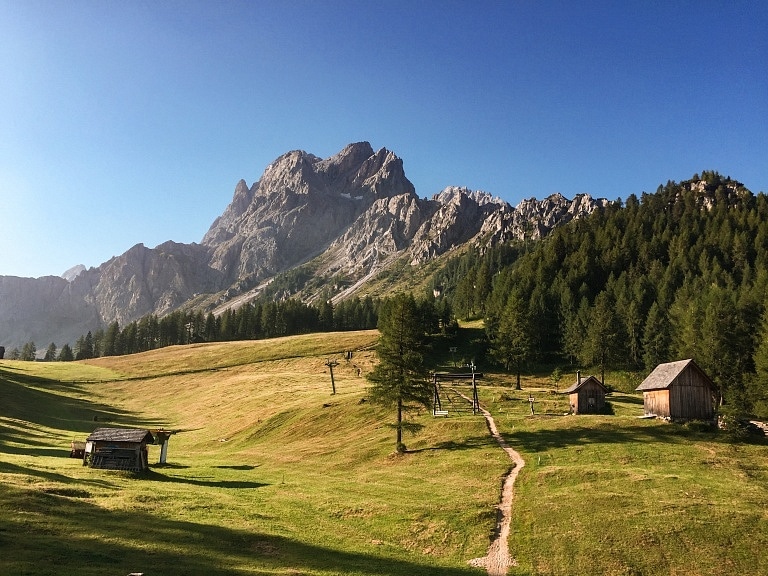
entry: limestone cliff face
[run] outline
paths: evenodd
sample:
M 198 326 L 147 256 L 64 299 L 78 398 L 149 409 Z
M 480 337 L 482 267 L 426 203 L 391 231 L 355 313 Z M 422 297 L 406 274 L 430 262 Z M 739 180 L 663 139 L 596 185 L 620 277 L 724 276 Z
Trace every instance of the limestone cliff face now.
M 333 157 L 324 160 L 302 151 L 289 152 L 268 166 L 259 180 L 248 190 L 242 181 L 238 184 L 233 201 L 222 216 L 211 227 L 201 243 L 211 251 L 210 265 L 231 282 L 244 279 L 256 282 L 319 255 L 374 203 L 401 194 L 414 194 L 414 188 L 405 176 L 401 160 L 384 148 L 375 153 L 367 142 L 350 145 Z
M 170 241 L 148 250 L 143 244 L 138 244 L 120 256 L 116 257 L 101 265 L 95 273 L 97 280 L 91 291 L 91 298 L 104 322 L 118 321 L 122 325 L 150 313 L 161 315 L 171 312 L 201 292 L 214 292 L 222 289 L 221 274 L 207 265 L 208 255 L 207 250 L 198 244 L 178 244 Z
M 276 275 L 308 262 L 317 275 L 315 285 L 339 275 L 351 282 L 350 292 L 376 273 L 404 257 L 415 267 L 468 242 L 483 247 L 514 239 L 543 237 L 556 226 L 585 215 L 608 203 L 583 194 L 570 201 L 557 193 L 541 201 L 526 199 L 515 208 L 488 193 L 450 186 L 430 199 L 420 198 L 406 176 L 402 160 L 385 148 L 375 151 L 368 142 L 358 142 L 325 159 L 297 149 L 280 156 L 265 169 L 260 179 L 250 186 L 243 179 L 237 183 L 231 203 L 213 223 L 199 244 L 181 244 L 169 241 L 154 248 L 137 245 L 96 268 L 74 267 L 62 277 L 27 279 L 0 276 L 0 345 L 19 346 L 32 339 L 42 350 L 51 341 L 61 345 L 116 320 L 122 326 L 149 313 L 163 315 L 182 307 L 222 310 L 258 295 L 258 288 Z
M 84 272 L 72 283 L 61 277 L 49 276 L 38 278 L 23 278 L 8 276 L 0 276 L 0 344 L 9 349 L 22 346 L 26 342 L 32 341 L 36 343 L 37 348 L 43 351 L 52 341 L 59 346 L 67 342 L 74 343 L 75 338 L 100 325 L 101 320 L 96 306 L 89 300 L 90 292 L 89 280 Z

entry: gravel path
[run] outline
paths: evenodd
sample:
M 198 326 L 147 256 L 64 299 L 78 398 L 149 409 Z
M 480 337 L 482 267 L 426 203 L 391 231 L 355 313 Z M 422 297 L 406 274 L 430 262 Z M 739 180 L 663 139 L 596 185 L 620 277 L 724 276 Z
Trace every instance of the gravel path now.
M 516 565 L 516 560 L 510 556 L 508 545 L 508 537 L 510 532 L 511 512 L 511 507 L 514 496 L 514 483 L 519 472 L 525 464 L 520 454 L 507 445 L 505 441 L 498 431 L 494 419 L 487 410 L 480 408 L 486 420 L 490 433 L 504 451 L 508 454 L 514 465 L 504 479 L 502 487 L 501 499 L 498 509 L 497 522 L 494 539 L 489 547 L 487 556 L 470 561 L 470 565 L 486 568 L 488 576 L 502 576 L 506 575 L 510 566 Z

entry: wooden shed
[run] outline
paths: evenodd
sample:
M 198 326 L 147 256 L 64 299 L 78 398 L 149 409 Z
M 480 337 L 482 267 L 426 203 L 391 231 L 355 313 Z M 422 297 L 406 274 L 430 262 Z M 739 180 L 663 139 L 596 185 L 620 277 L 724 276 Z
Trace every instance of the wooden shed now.
M 154 437 L 148 430 L 142 429 L 112 428 L 96 428 L 86 440 L 83 464 L 95 468 L 136 471 L 144 471 L 148 469 L 148 444 L 154 443 Z
M 572 413 L 576 414 L 595 413 L 600 413 L 604 411 L 605 407 L 605 397 L 608 390 L 596 377 L 590 375 L 587 379 L 582 379 L 580 373 L 577 373 L 577 382 L 562 392 L 569 395 L 569 401 Z
M 688 359 L 658 365 L 636 390 L 643 392 L 645 414 L 676 420 L 712 420 L 715 416 L 715 397 L 717 390 L 710 378 L 704 373 L 692 359 Z

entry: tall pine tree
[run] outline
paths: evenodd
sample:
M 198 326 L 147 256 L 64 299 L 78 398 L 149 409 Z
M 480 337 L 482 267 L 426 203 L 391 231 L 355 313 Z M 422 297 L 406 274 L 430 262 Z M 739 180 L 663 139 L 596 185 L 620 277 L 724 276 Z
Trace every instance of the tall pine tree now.
M 425 336 L 419 316 L 419 308 L 412 295 L 400 294 L 383 303 L 379 316 L 380 341 L 376 349 L 379 361 L 374 370 L 366 376 L 371 383 L 370 393 L 372 401 L 388 407 L 396 407 L 396 421 L 393 426 L 396 430 L 396 448 L 398 452 L 404 452 L 406 448 L 402 440 L 403 430 L 416 431 L 421 427 L 413 423 L 406 422 L 404 418 L 405 413 L 422 405 L 429 409 L 434 390 L 423 361 L 423 353 L 426 343 Z

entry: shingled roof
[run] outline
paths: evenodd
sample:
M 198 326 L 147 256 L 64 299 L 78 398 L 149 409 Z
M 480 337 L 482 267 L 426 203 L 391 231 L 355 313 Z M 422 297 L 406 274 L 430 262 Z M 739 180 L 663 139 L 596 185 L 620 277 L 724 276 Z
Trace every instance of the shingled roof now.
M 591 381 L 592 381 L 602 388 L 607 392 L 607 387 L 602 384 L 595 376 L 590 376 L 580 381 L 578 381 L 568 388 L 562 391 L 563 394 L 568 394 L 576 392 L 586 384 Z
M 87 439 L 87 441 L 98 441 L 140 443 L 143 442 L 154 443 L 154 438 L 148 430 L 144 429 L 112 428 L 96 428 Z
M 667 389 L 684 370 L 690 365 L 699 372 L 703 374 L 701 370 L 692 359 L 687 359 L 668 363 L 659 364 L 636 389 L 636 391 L 643 391 Z

